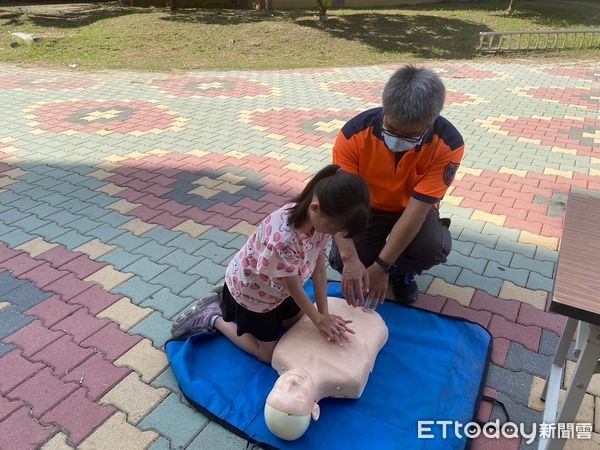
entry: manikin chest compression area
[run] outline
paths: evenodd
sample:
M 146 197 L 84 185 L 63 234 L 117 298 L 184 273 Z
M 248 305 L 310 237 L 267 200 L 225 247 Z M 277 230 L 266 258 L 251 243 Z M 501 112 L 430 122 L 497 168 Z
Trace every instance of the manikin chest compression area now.
M 272 365 L 280 375 L 266 401 L 265 410 L 265 420 L 269 429 L 281 439 L 294 440 L 302 436 L 309 426 L 311 417 L 316 421 L 320 415 L 318 403 L 324 397 L 351 398 L 359 398 L 362 394 L 375 363 L 376 357 L 387 341 L 388 337 L 388 330 L 381 316 L 376 312 L 351 307 L 343 300 L 335 298 L 328 298 L 329 313 L 339 315 L 352 322 L 349 326 L 356 334 L 349 334 L 350 341 L 341 346 L 327 341 L 307 317 L 303 318 L 285 333 L 277 345 L 273 354 Z

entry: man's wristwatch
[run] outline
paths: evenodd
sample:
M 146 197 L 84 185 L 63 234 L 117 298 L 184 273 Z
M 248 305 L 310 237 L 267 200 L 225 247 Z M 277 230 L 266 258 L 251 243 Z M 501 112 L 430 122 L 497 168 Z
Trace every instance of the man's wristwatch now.
M 379 257 L 378 258 L 377 256 L 376 263 L 380 265 L 388 275 L 395 275 L 397 271 L 397 267 L 395 264 L 389 263 L 385 261 Z

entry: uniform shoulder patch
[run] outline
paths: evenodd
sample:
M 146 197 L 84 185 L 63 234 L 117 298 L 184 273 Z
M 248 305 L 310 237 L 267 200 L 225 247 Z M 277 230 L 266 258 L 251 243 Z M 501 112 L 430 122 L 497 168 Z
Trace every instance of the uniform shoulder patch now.
M 451 162 L 446 165 L 444 172 L 444 181 L 447 186 L 451 185 L 454 179 L 460 164 Z

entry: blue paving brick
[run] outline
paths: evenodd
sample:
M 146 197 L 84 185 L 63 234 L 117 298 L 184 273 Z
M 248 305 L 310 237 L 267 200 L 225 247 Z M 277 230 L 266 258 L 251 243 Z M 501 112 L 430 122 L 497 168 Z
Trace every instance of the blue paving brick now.
M 54 169 L 52 168 L 54 167 L 44 164 L 40 164 L 34 161 L 25 161 L 20 164 L 20 167 L 24 170 L 25 170 L 41 174 L 47 173 Z
M 34 317 L 28 316 L 23 316 L 14 306 L 10 306 L 1 310 L 0 311 L 0 340 L 10 335 L 24 326 L 34 320 Z
M 203 278 L 199 278 L 192 284 L 180 293 L 183 296 L 192 297 L 196 299 L 199 299 L 209 294 L 216 284 L 210 284 L 207 280 Z M 221 282 L 217 284 L 222 284 Z
M 53 186 L 36 186 L 36 187 L 27 191 L 27 196 L 35 200 L 43 201 L 45 203 L 56 205 L 61 203 L 65 201 L 67 197 L 53 192 L 50 190 Z
M 170 319 L 185 308 L 194 302 L 196 299 L 189 297 L 185 297 L 174 294 L 169 288 L 163 288 L 144 301 L 139 306 L 149 307 L 155 310 L 160 311 L 165 318 Z
M 107 210 L 99 206 L 95 205 L 91 205 L 79 211 L 78 214 L 89 218 L 92 219 L 96 220 L 106 215 L 107 211 Z
M 110 240 L 107 244 L 119 246 L 123 248 L 130 252 L 134 252 L 134 250 L 150 242 L 150 240 L 138 236 L 128 231 L 123 231 L 123 233 L 114 239 Z
M 507 356 L 505 367 L 513 371 L 524 371 L 538 376 L 543 378 L 547 378 L 551 367 L 553 357 L 527 350 L 521 345 L 515 342 L 511 342 Z
M 53 178 L 47 177 L 37 182 L 36 183 L 37 186 L 45 189 L 46 190 L 50 190 L 54 188 L 56 186 L 62 183 L 60 180 L 57 180 Z
M 73 198 L 69 200 L 60 205 L 61 209 L 65 209 L 72 213 L 77 213 L 81 215 L 80 211 L 88 207 L 90 205 L 89 204 L 78 199 Z
M 115 229 L 107 224 L 104 224 L 92 230 L 91 230 L 86 233 L 87 235 L 95 237 L 104 242 L 107 242 L 111 240 L 124 233 L 124 230 Z
M 154 441 L 150 447 L 148 447 L 148 450 L 170 450 L 170 445 L 168 440 L 161 436 L 162 437 L 160 437 Z
M 508 251 L 522 255 L 526 257 L 533 257 L 535 253 L 536 246 L 531 244 L 525 244 L 517 242 L 507 239 L 501 237 L 495 246 L 496 250 L 503 251 Z
M 453 285 L 459 275 L 461 271 L 461 267 L 445 264 L 440 264 L 429 269 L 425 273 L 437 278 L 440 278 L 449 283 Z
M 544 276 L 552 278 L 554 273 L 554 263 L 547 261 L 540 261 L 525 257 L 519 254 L 515 254 L 511 262 L 510 266 L 514 268 L 519 268 L 526 269 L 533 272 L 536 272 Z
M 155 242 L 151 241 L 134 250 L 137 254 L 144 255 L 156 260 L 160 259 L 174 251 L 175 249 L 171 247 L 160 245 Z
M 10 208 L 4 211 L 0 217 L 0 220 L 5 224 L 10 225 L 18 221 L 31 216 L 31 214 L 25 213 L 20 211 L 15 208 Z
M 186 234 L 182 234 L 175 239 L 169 242 L 169 247 L 175 247 L 179 248 L 187 253 L 193 254 L 195 252 L 205 245 L 207 241 L 191 237 Z
M 70 231 L 55 238 L 54 237 L 54 241 L 61 244 L 70 250 L 73 250 L 78 247 L 94 239 L 90 236 L 83 235 L 73 230 Z
M 547 248 L 542 246 L 539 246 L 536 251 L 535 254 L 535 260 L 546 261 L 554 262 L 555 264 L 558 258 L 558 252 Z
M 220 246 L 225 246 L 235 238 L 238 236 L 233 233 L 224 232 L 216 227 L 212 227 L 212 228 L 204 233 L 200 236 L 202 240 L 211 241 Z
M 66 182 L 63 182 L 58 185 L 54 186 L 52 190 L 56 193 L 61 194 L 64 196 L 68 196 L 77 197 L 77 191 L 79 190 L 78 186 L 76 186 Z
M 82 181 L 77 184 L 84 187 L 85 187 L 91 190 L 95 190 L 104 185 L 105 183 L 99 180 L 92 178 L 88 177 L 84 177 L 86 178 Z
M 45 175 L 57 179 L 61 179 L 67 177 L 72 173 L 59 167 L 54 166 L 51 170 L 46 172 Z
M 197 196 L 194 196 L 190 198 L 184 203 L 187 205 L 191 205 L 203 210 L 206 210 L 211 207 L 218 203 L 216 200 L 211 200 L 203 198 L 201 198 Z
M 465 208 L 452 205 L 448 203 L 442 203 L 440 210 L 440 216 L 444 217 L 448 217 L 452 216 L 461 217 L 466 219 L 470 218 L 474 210 L 471 208 Z
M 15 289 L 20 287 L 26 283 L 16 278 L 9 272 L 5 270 L 5 272 L 0 273 L 0 297 L 4 297 L 6 293 L 7 293 Z
M 0 223 L 0 236 L 2 236 L 16 230 L 16 228 L 12 226 L 8 225 L 3 225 L 5 224 Z
M 20 202 L 18 209 L 21 211 L 28 211 L 32 208 L 43 205 L 43 203 L 31 199 L 27 197 Z
M 181 249 L 177 249 L 159 260 L 159 263 L 167 264 L 175 267 L 181 271 L 185 272 L 199 263 L 204 259 L 202 257 L 189 255 L 182 250 Z
M 467 269 L 462 269 L 460 274 L 455 283 L 460 286 L 469 287 L 482 290 L 493 296 L 498 296 L 502 285 L 502 280 L 479 275 L 474 273 Z
M 23 181 L 20 181 L 11 185 L 10 186 L 10 190 L 15 193 L 18 194 L 23 194 L 27 195 L 27 191 L 34 189 L 35 185 L 33 185 L 27 182 Z
M 237 252 L 240 249 L 232 249 L 223 247 L 212 242 L 208 242 L 208 243 L 198 250 L 194 252 L 195 256 L 203 257 L 209 259 L 217 264 L 222 265 L 227 265 L 231 259 Z
M 210 260 L 206 259 L 196 265 L 186 273 L 194 275 L 199 275 L 207 279 L 209 283 L 215 284 L 219 282 L 224 278 L 226 266 L 216 264 Z
M 92 204 L 105 208 L 109 205 L 114 203 L 115 202 L 115 198 L 111 197 L 106 194 L 101 192 L 97 192 L 96 195 L 88 199 L 87 202 L 88 203 Z
M 527 407 L 532 382 L 533 380 L 533 375 L 523 371 L 513 371 L 491 364 L 489 364 L 486 385 L 509 396 L 512 400 Z
M 138 259 L 142 258 L 142 255 L 133 254 L 121 248 L 117 248 L 99 257 L 97 261 L 101 262 L 105 262 L 115 267 L 116 269 L 121 271 L 127 266 Z
M 99 221 L 112 225 L 114 227 L 119 227 L 124 224 L 131 221 L 133 218 L 124 215 L 116 211 L 110 211 L 112 212 L 107 212 L 107 214 L 103 216 L 98 218 Z
M 83 234 L 93 229 L 98 227 L 99 224 L 95 221 L 89 219 L 85 217 L 82 217 L 70 223 L 66 226 Z
M 153 279 L 152 283 L 161 285 L 170 289 L 174 294 L 180 294 L 197 280 L 199 276 L 190 275 L 183 273 L 172 267 L 162 273 Z M 182 295 L 186 296 L 189 294 L 184 294 Z
M 513 255 L 511 252 L 495 250 L 491 248 L 478 244 L 476 244 L 472 252 L 471 256 L 485 259 L 497 262 L 506 266 L 509 265 Z
M 50 215 L 54 214 L 59 211 L 59 209 L 49 205 L 43 204 L 36 206 L 29 210 L 29 212 L 34 214 L 40 218 L 45 218 Z
M 87 175 L 97 170 L 97 168 L 96 167 L 82 166 L 75 166 L 68 169 L 72 172 L 78 173 L 82 175 Z
M 472 257 L 462 254 L 458 252 L 453 250 L 449 255 L 447 260 L 446 265 L 456 266 L 469 269 L 473 272 L 481 275 L 483 272 L 488 262 L 489 261 L 485 259 Z
M 247 447 L 248 441 L 227 430 L 215 422 L 210 422 L 189 445 L 187 449 L 194 450 L 212 450 L 217 448 L 220 450 L 245 450 Z
M 34 215 L 31 216 L 16 222 L 12 225 L 27 232 L 31 232 L 47 224 L 52 222 L 44 220 L 38 218 Z
M 22 313 L 33 307 L 52 296 L 52 293 L 44 292 L 38 289 L 32 283 L 28 282 L 3 295 L 4 301 L 7 301 L 13 305 L 18 311 Z
M 75 221 L 81 218 L 81 215 L 71 213 L 65 210 L 60 210 L 60 211 L 45 218 L 63 226 Z
M 0 194 L 0 203 L 6 205 L 19 202 L 21 199 L 25 198 L 24 196 L 13 193 L 12 191 L 7 190 L 1 193 Z
M 486 267 L 485 271 L 483 275 L 487 277 L 498 278 L 510 281 L 519 286 L 525 287 L 529 275 L 529 271 L 521 269 L 515 269 L 511 268 L 501 265 L 494 261 L 489 261 Z
M 178 237 L 183 234 L 180 232 L 175 232 L 165 228 L 161 226 L 157 226 L 142 235 L 143 237 L 151 239 L 156 242 L 164 245 L 167 244 Z
M 462 241 L 475 243 L 490 248 L 494 248 L 498 239 L 497 237 L 485 234 L 478 233 L 473 231 L 469 229 L 464 229 L 460 234 L 458 239 Z
M 34 230 L 34 233 L 40 236 L 49 241 L 53 241 L 58 237 L 65 234 L 71 230 L 61 227 L 54 223 L 50 223 L 38 229 Z
M 2 235 L 0 239 L 4 242 L 10 247 L 14 248 L 26 242 L 33 240 L 36 236 L 30 234 L 18 229 L 17 229 Z
M 125 271 L 137 274 L 146 281 L 150 281 L 155 277 L 169 268 L 170 266 L 162 264 L 158 264 L 152 261 L 147 257 L 143 257 L 133 263 L 125 268 Z
M 171 394 L 162 402 L 139 423 L 138 427 L 143 430 L 154 429 L 164 436 L 170 441 L 173 448 L 182 449 L 186 447 L 200 431 L 205 427 L 208 422 L 207 418 L 198 412 L 180 402 L 177 394 Z
M 486 234 L 490 234 L 496 236 L 501 237 L 505 239 L 516 241 L 518 240 L 520 234 L 520 230 L 502 227 L 491 223 L 486 223 L 483 228 L 482 233 Z
M 1 358 L 6 354 L 16 348 L 17 347 L 12 344 L 8 344 L 0 343 L 0 358 Z
M 138 334 L 146 337 L 151 340 L 155 348 L 163 348 L 166 341 L 171 338 L 171 322 L 163 317 L 159 312 L 154 312 L 138 323 L 128 331 L 131 334 Z
M 151 385 L 157 388 L 166 388 L 175 393 L 180 393 L 179 389 L 178 384 L 170 367 L 167 367 L 159 376 L 152 381 Z
M 113 289 L 111 293 L 116 293 L 121 294 L 131 299 L 134 304 L 140 304 L 160 290 L 163 287 L 148 282 L 144 280 L 139 276 L 135 275 L 125 282 Z M 132 272 L 129 265 L 124 271 Z
M 537 290 L 541 290 L 549 292 L 553 291 L 554 280 L 551 278 L 545 277 L 535 272 L 531 272 L 528 280 L 527 281 L 526 287 L 530 289 Z
M 228 248 L 235 250 L 234 254 L 242 248 L 246 243 L 248 239 L 247 236 L 243 235 L 238 235 L 236 238 L 226 244 L 225 247 Z
M 42 175 L 34 173 L 35 172 L 31 172 L 26 174 L 19 177 L 20 182 L 24 182 L 30 184 L 34 184 L 38 181 L 46 179 L 46 177 Z M 17 184 L 21 184 L 19 183 L 14 183 Z

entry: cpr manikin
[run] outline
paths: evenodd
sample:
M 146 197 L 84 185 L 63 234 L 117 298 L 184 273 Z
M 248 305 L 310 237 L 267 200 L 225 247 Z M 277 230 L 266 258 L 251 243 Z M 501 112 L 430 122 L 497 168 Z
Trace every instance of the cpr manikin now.
M 318 402 L 324 397 L 357 398 L 361 396 L 374 365 L 377 354 L 388 340 L 388 330 L 383 320 L 378 313 L 348 306 L 344 300 L 329 297 L 328 302 L 329 313 L 338 315 L 353 322 L 348 325 L 356 334 L 347 334 L 351 341 L 341 346 L 327 341 L 309 319 L 305 316 L 286 332 L 276 346 L 273 354 L 272 365 L 280 375 L 266 401 L 264 414 L 266 423 L 271 432 L 283 440 L 294 440 L 302 436 L 309 426 L 311 417 L 316 421 L 319 416 Z

